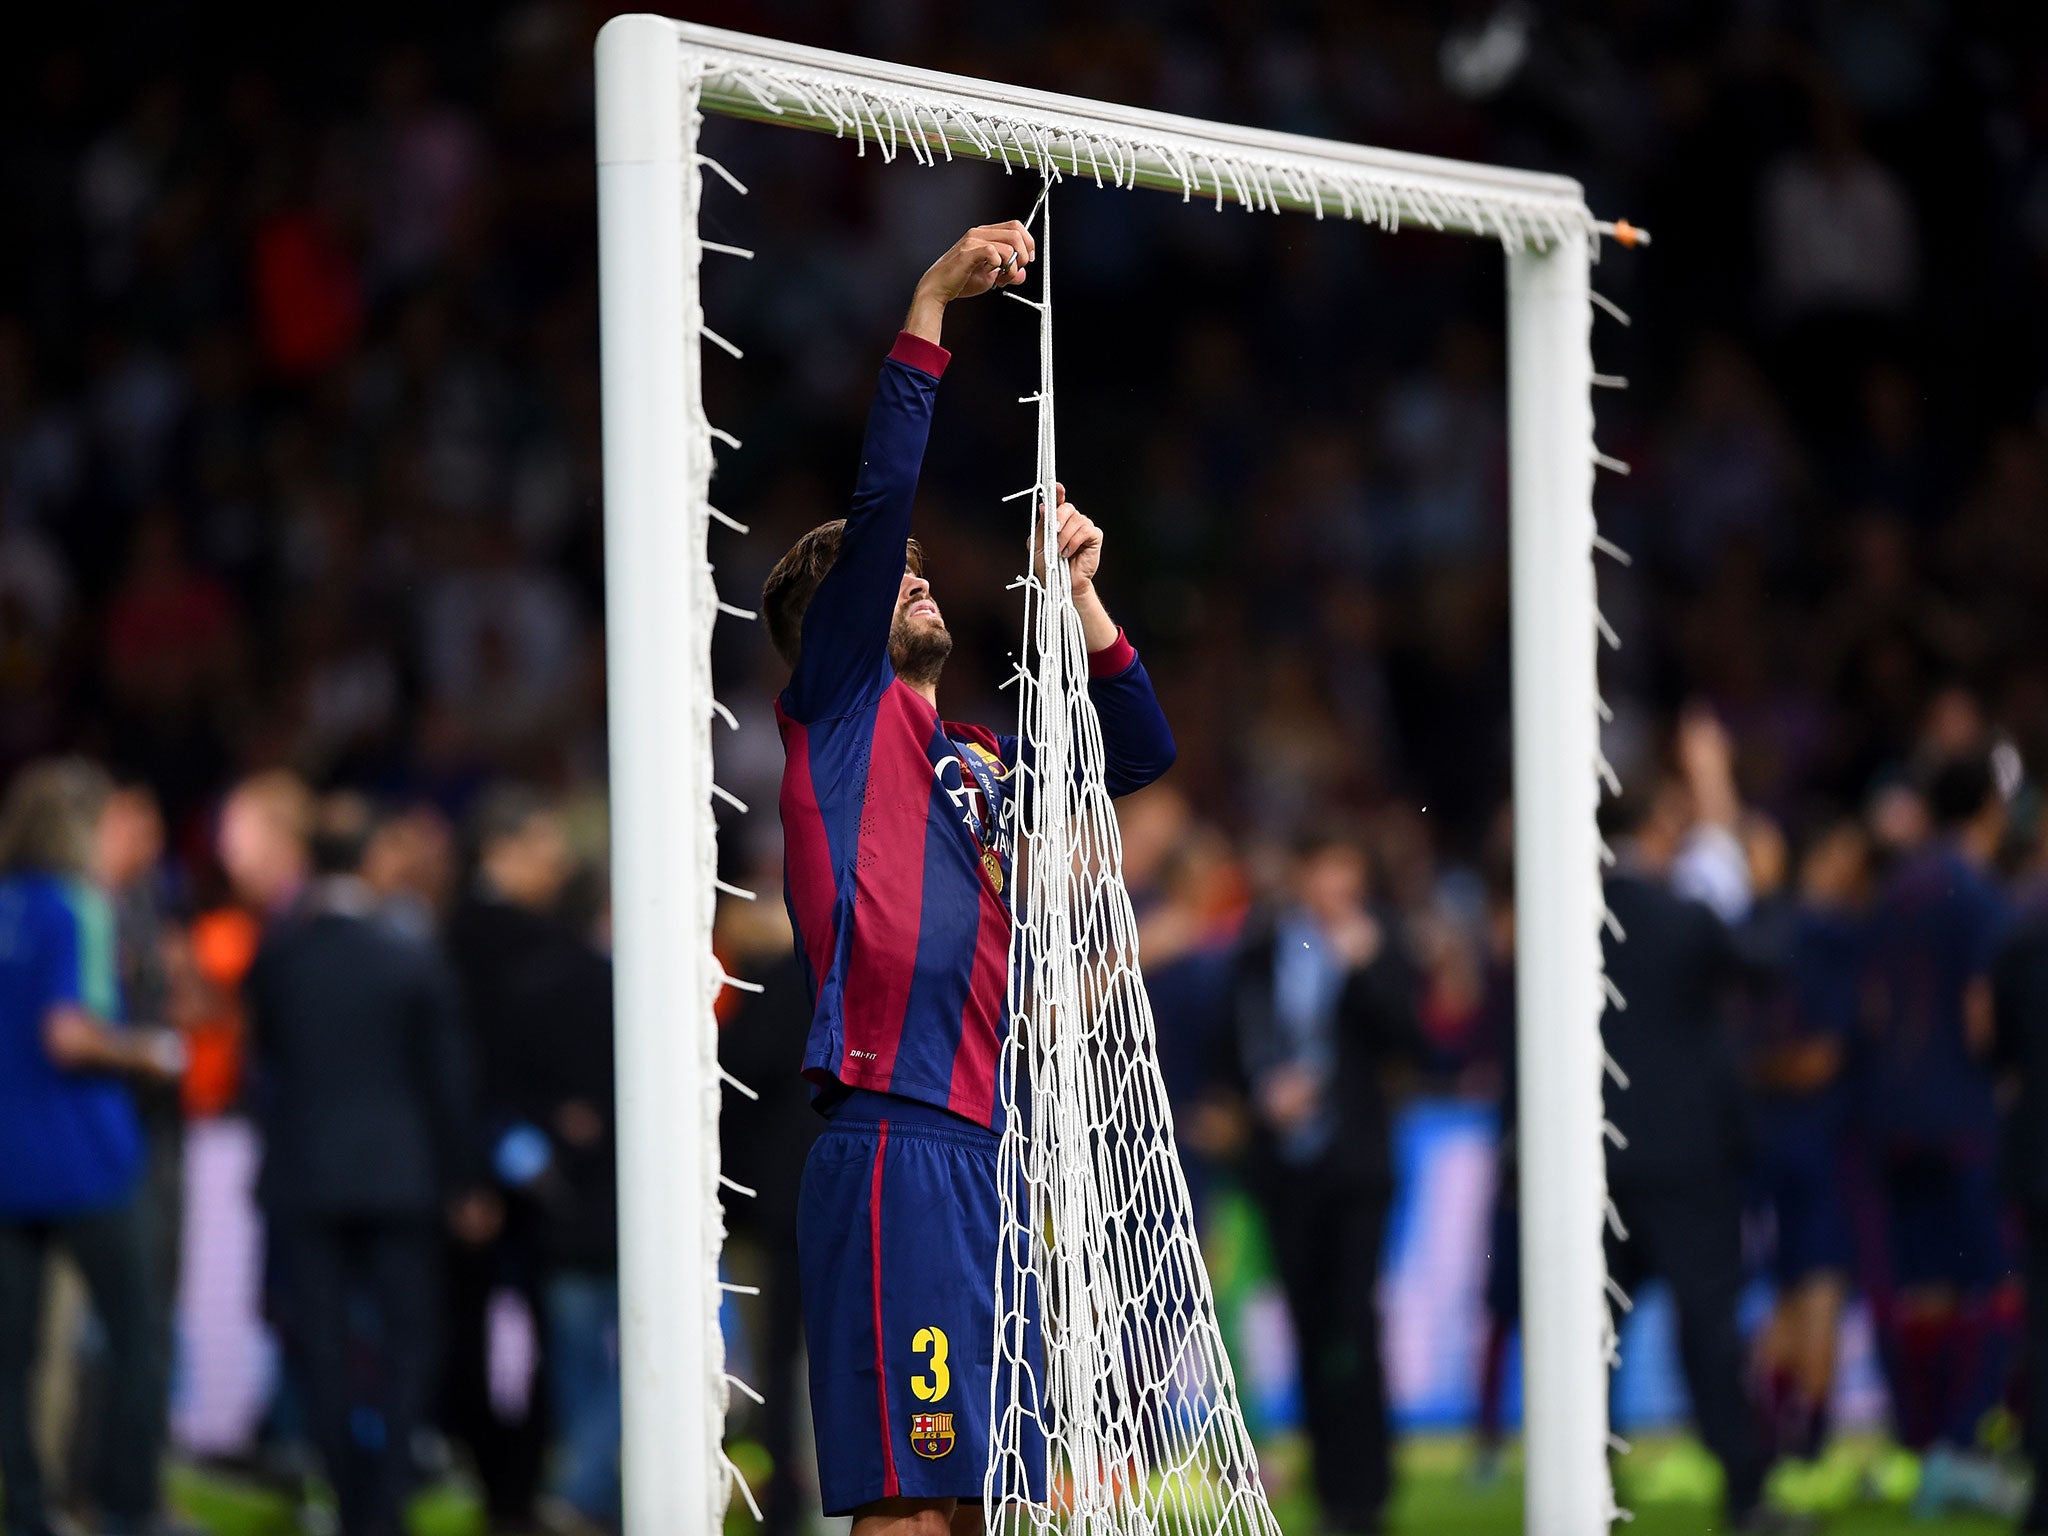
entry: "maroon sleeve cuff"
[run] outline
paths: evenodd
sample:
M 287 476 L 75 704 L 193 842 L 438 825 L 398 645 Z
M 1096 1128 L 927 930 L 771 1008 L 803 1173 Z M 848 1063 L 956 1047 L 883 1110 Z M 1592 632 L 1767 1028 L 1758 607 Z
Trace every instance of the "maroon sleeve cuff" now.
M 952 355 L 948 349 L 904 330 L 898 336 L 889 354 L 890 358 L 927 373 L 935 378 L 942 378 Z
M 1109 646 L 1089 654 L 1089 673 L 1091 678 L 1102 678 L 1116 676 L 1127 670 L 1137 660 L 1137 653 L 1120 626 L 1114 640 Z

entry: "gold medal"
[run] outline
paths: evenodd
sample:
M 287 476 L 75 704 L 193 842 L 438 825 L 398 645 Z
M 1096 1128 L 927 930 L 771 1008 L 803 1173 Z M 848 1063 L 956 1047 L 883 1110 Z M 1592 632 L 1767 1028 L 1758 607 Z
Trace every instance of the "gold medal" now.
M 1000 857 L 996 849 L 989 847 L 982 850 L 981 859 L 983 870 L 998 895 L 1002 893 L 1004 882 Z

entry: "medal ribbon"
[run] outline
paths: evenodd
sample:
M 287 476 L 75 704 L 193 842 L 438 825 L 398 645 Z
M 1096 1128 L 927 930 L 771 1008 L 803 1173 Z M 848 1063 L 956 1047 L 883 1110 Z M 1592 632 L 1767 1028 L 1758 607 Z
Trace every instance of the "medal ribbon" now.
M 1000 862 L 1001 857 L 997 789 L 997 782 L 993 770 L 980 753 L 971 747 L 962 746 L 957 754 L 963 766 L 973 776 L 981 796 L 982 814 L 977 817 L 978 835 L 983 854 L 995 853 Z

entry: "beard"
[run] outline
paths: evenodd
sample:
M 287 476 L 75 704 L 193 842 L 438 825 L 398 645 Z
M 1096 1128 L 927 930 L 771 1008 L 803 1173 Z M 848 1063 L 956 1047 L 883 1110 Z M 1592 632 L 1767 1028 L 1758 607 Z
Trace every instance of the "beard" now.
M 909 684 L 935 686 L 952 648 L 952 638 L 942 625 L 923 623 L 914 625 L 905 615 L 898 615 L 892 625 L 889 648 L 890 660 L 897 675 Z

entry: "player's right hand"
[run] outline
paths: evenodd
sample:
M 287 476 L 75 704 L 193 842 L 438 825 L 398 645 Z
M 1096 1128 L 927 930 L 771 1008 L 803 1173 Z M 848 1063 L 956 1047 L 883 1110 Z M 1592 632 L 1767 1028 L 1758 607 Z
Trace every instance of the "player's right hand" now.
M 973 227 L 929 268 L 918 284 L 919 296 L 932 298 L 943 304 L 956 299 L 978 296 L 996 287 L 1016 287 L 1025 281 L 1029 262 L 1035 257 L 1035 239 L 1020 221 L 1012 220 L 1005 223 Z

